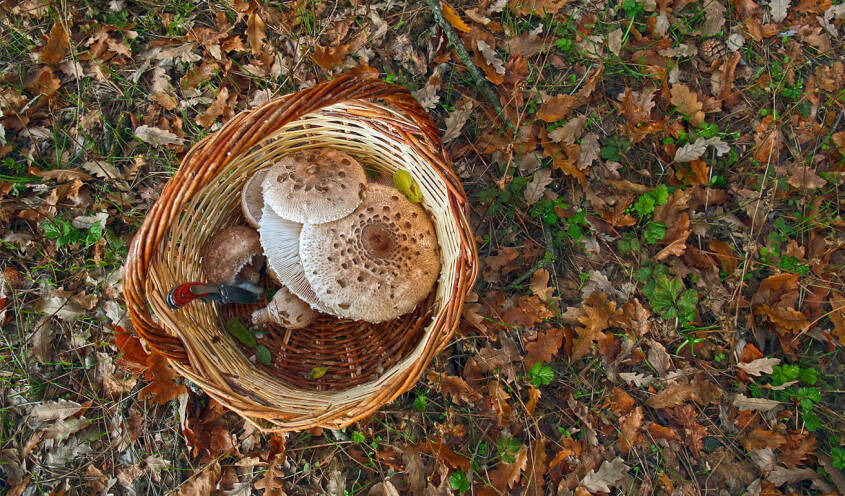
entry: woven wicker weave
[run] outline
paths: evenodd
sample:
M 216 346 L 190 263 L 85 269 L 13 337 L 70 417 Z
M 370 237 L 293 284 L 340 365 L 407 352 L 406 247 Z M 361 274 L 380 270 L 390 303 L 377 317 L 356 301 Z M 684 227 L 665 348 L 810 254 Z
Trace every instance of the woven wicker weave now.
M 460 318 L 463 301 L 477 274 L 477 253 L 467 219 L 467 201 L 461 185 L 452 170 L 436 128 L 406 89 L 370 78 L 349 74 L 241 113 L 191 149 L 149 213 L 132 244 L 126 265 L 124 293 L 135 332 L 153 349 L 165 356 L 181 374 L 204 389 L 209 395 L 265 430 L 299 430 L 314 427 L 340 428 L 366 416 L 414 386 L 433 356 L 447 344 Z M 167 292 L 180 283 L 202 279 L 198 254 L 205 241 L 221 228 L 243 222 L 239 204 L 240 189 L 253 172 L 274 158 L 293 150 L 327 145 L 351 154 L 367 167 L 389 174 L 400 168 L 409 171 L 421 186 L 424 205 L 434 219 L 442 256 L 442 272 L 435 293 L 412 314 L 378 325 L 324 318 L 305 329 L 283 332 L 274 354 L 274 369 L 252 363 L 222 325 L 230 310 L 222 311 L 218 305 L 198 301 L 174 312 L 164 303 Z M 317 380 L 307 378 L 313 367 L 326 367 L 327 373 Z

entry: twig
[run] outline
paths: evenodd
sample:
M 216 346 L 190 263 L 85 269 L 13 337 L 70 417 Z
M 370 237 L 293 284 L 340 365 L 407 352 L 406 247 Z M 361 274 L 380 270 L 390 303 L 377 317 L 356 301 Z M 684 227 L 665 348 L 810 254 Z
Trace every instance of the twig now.
M 473 62 L 466 48 L 453 28 L 445 19 L 439 4 L 439 0 L 426 0 L 427 3 L 437 23 L 443 30 L 449 42 L 455 49 L 459 57 L 467 68 L 477 88 L 481 93 L 492 105 L 497 114 L 500 116 L 508 127 L 513 127 L 505 115 L 502 106 L 488 82 Z

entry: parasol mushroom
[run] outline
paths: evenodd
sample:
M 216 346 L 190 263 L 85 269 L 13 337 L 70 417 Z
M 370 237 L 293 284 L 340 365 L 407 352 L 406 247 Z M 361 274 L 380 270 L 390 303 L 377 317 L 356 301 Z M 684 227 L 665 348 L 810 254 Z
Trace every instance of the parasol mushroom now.
M 392 319 L 409 312 L 428 295 L 437 280 L 440 270 L 440 257 L 433 224 L 423 208 L 411 202 L 394 188 L 371 182 L 366 197 L 356 210 L 344 218 L 328 223 L 303 225 L 299 240 L 299 254 L 306 278 L 318 299 L 333 315 L 376 323 Z
M 326 148 L 316 148 L 285 155 L 269 168 L 262 183 L 265 202 L 281 217 L 295 222 L 317 224 L 337 220 L 351 213 L 363 200 L 367 180 L 363 167 L 352 157 L 340 151 Z

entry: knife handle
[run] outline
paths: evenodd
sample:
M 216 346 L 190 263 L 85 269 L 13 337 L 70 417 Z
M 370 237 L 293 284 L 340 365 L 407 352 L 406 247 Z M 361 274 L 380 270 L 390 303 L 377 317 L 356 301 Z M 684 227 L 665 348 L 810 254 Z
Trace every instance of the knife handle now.
M 210 294 L 207 290 L 208 286 L 205 284 L 197 282 L 189 282 L 176 287 L 169 292 L 166 298 L 167 304 L 173 309 L 177 309 L 182 307 L 194 300 Z M 206 288 L 195 288 L 198 286 L 203 286 Z M 194 291 L 191 290 L 195 287 Z

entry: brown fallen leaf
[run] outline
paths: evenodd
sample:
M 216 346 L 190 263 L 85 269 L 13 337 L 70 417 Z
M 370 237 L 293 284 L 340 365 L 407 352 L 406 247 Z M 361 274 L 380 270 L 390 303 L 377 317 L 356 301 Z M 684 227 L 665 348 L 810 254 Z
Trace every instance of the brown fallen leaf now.
M 700 405 L 704 405 L 716 401 L 721 395 L 721 390 L 714 384 L 704 379 L 697 375 L 694 380 L 688 383 L 681 383 L 670 386 L 648 399 L 645 404 L 652 408 L 667 408 L 680 405 L 687 401 L 693 400 Z
M 550 277 L 548 270 L 544 269 L 537 269 L 532 276 L 529 284 L 530 290 L 542 300 L 545 304 L 551 301 L 555 288 L 548 285 Z
M 590 492 L 601 492 L 608 493 L 611 491 L 611 487 L 615 487 L 618 482 L 623 479 L 628 472 L 629 468 L 619 456 L 611 460 L 605 460 L 599 468 L 598 471 L 592 470 L 584 476 L 579 485 Z
M 774 308 L 768 305 L 761 305 L 755 308 L 755 313 L 766 316 L 770 321 L 779 327 L 794 333 L 803 332 L 809 328 L 810 322 L 805 315 L 801 312 L 792 308 Z
M 553 328 L 539 333 L 537 339 L 525 345 L 526 353 L 523 363 L 525 369 L 529 370 L 536 362 L 549 363 L 556 354 L 562 345 L 564 332 L 561 328 Z
M 779 433 L 769 430 L 761 429 L 757 428 L 739 437 L 739 439 L 745 449 L 749 452 L 767 447 L 774 450 L 778 448 L 786 443 L 786 437 Z
M 266 27 L 265 23 L 258 13 L 258 9 L 254 9 L 250 14 L 247 21 L 247 39 L 251 49 L 251 53 L 255 56 L 260 55 L 262 51 L 265 37 L 266 37 Z
M 446 3 L 441 1 L 440 5 L 443 16 L 455 30 L 463 32 L 470 32 L 472 29 L 457 13 L 453 8 Z
M 165 404 L 181 394 L 186 392 L 187 388 L 183 385 L 175 382 L 179 377 L 166 358 L 154 352 L 147 357 L 148 370 L 145 373 L 145 379 L 151 383 L 139 392 L 142 399 L 151 399 L 159 404 Z
M 513 463 L 505 463 L 501 462 L 490 474 L 490 479 L 492 486 L 484 486 L 481 490 L 476 493 L 480 496 L 497 496 L 501 494 L 507 494 L 520 478 L 523 470 L 525 470 L 528 462 L 528 450 L 525 445 L 521 445 Z
M 64 58 L 68 51 L 69 47 L 69 38 L 62 22 L 55 22 L 49 34 L 47 42 L 43 48 L 40 55 L 40 59 L 42 63 L 51 65 L 57 63 Z
M 529 385 L 529 400 L 525 404 L 525 409 L 528 414 L 533 416 L 537 403 L 541 396 L 541 391 L 532 385 Z
M 570 94 L 561 94 L 553 97 L 543 103 L 536 115 L 537 118 L 546 122 L 554 122 L 568 116 L 572 110 L 576 107 L 578 99 Z
M 547 463 L 546 446 L 546 442 L 545 438 L 541 437 L 531 443 L 531 449 L 529 455 L 528 467 L 526 471 L 526 476 L 528 483 L 525 494 L 527 496 L 544 496 L 543 485 L 544 487 L 544 475 L 546 472 Z
M 643 417 L 643 412 L 642 407 L 637 406 L 632 413 L 621 419 L 620 431 L 618 435 L 620 444 L 620 449 L 624 452 L 628 451 L 641 440 L 641 432 Z
M 342 63 L 349 51 L 351 45 L 345 44 L 332 47 L 322 47 L 318 45 L 314 47 L 313 60 L 322 68 L 328 72 L 338 65 Z
M 223 114 L 226 109 L 229 93 L 228 88 L 224 86 L 225 87 L 220 88 L 213 103 L 206 109 L 205 113 L 197 117 L 196 121 L 201 126 L 207 128 L 211 127 L 212 125 L 219 116 Z
M 763 374 L 771 374 L 773 371 L 773 366 L 780 364 L 781 360 L 777 358 L 760 358 L 748 363 L 738 363 L 737 366 L 748 374 L 759 377 Z
M 435 388 L 441 391 L 444 395 L 448 395 L 455 404 L 473 403 L 481 399 L 481 394 L 473 389 L 463 378 L 430 371 L 427 375 L 428 379 L 435 384 Z
M 672 86 L 670 91 L 671 97 L 670 102 L 678 108 L 679 112 L 686 116 L 693 125 L 700 126 L 704 121 L 705 115 L 702 109 L 703 105 L 699 100 L 697 93 L 693 91 L 687 86 L 683 84 L 677 84 Z
M 174 493 L 177 496 L 201 496 L 213 494 L 217 488 L 217 484 L 220 479 L 222 472 L 219 462 L 217 460 L 203 468 L 199 475 L 190 478 L 184 483 L 180 485 Z

